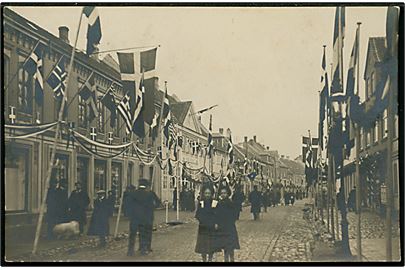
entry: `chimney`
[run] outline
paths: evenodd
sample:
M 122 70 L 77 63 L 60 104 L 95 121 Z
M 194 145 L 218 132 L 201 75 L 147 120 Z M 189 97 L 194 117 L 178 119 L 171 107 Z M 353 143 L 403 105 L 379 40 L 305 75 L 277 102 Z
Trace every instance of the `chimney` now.
M 253 137 L 254 142 L 257 142 L 257 138 L 255 134 Z
M 284 158 L 284 155 L 281 155 L 281 158 Z
M 223 128 L 219 128 L 219 132 L 222 136 L 223 134 L 224 129 Z
M 269 152 L 270 149 L 268 145 L 266 148 Z
M 248 141 L 248 137 L 246 136 L 244 136 L 244 142 L 247 142 Z
M 63 41 L 69 44 L 69 28 L 66 26 L 61 26 L 57 29 L 59 29 L 59 38 Z

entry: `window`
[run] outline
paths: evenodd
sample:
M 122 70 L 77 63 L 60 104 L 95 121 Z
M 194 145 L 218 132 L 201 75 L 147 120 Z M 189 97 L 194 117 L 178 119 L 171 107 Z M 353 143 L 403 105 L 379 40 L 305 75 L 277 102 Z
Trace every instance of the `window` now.
M 28 72 L 23 69 L 22 64 L 18 71 L 18 95 L 17 99 L 18 103 L 18 110 L 25 113 L 30 114 L 32 113 L 32 76 L 29 76 Z
M 398 120 L 398 114 L 395 114 L 394 119 L 394 132 L 393 136 L 394 138 L 398 138 L 398 134 L 399 136 L 398 131 L 399 127 L 397 126 L 399 125 Z
M 399 176 L 398 178 L 399 171 L 398 164 L 398 160 L 396 160 L 393 165 L 393 178 L 394 182 L 393 193 L 396 195 L 398 195 L 399 191 Z
M 144 166 L 145 165 L 141 164 L 139 166 L 139 177 L 140 179 L 143 178 L 143 174 Z
M 365 139 L 364 134 L 364 130 L 362 126 L 360 129 L 360 149 L 363 149 L 364 147 L 364 141 Z
M 95 160 L 94 169 L 94 185 L 95 193 L 100 190 L 106 190 L 106 162 L 102 160 Z
M 111 171 L 111 187 L 112 195 L 115 199 L 115 205 L 119 205 L 119 201 L 121 196 L 122 186 L 122 166 L 120 163 L 112 162 Z
M 120 118 L 119 114 L 116 115 L 115 124 L 113 129 L 113 133 L 115 137 L 120 137 L 120 126 L 121 128 Z
M 104 133 L 105 131 L 104 125 L 105 113 L 105 108 L 100 101 L 99 103 L 98 101 L 98 130 L 100 133 Z
M 132 177 L 132 173 L 133 165 L 132 163 L 128 163 L 127 176 L 127 182 L 128 184 L 132 184 L 134 183 Z
M 79 127 L 86 128 L 86 130 L 88 126 L 87 109 L 87 105 L 85 100 L 79 95 L 78 98 L 78 121 Z
M 373 130 L 373 137 L 374 143 L 377 143 L 378 142 L 379 130 L 379 122 L 378 118 L 375 122 L 375 124 Z
M 30 164 L 28 161 L 28 151 L 8 146 L 6 146 L 5 167 L 5 211 L 21 211 L 26 210 L 27 206 L 28 186 L 28 171 Z
M 374 72 L 372 72 L 371 76 L 371 80 L 370 91 L 371 95 L 373 95 L 375 91 L 376 81 L 376 73 Z
M 381 137 L 386 138 L 388 134 L 388 112 L 386 108 L 383 113 L 383 136 Z
M 366 133 L 366 145 L 367 147 L 370 146 L 371 142 L 371 132 L 369 129 Z
M 167 189 L 168 185 L 167 186 L 168 178 L 166 175 L 163 177 L 163 189 Z

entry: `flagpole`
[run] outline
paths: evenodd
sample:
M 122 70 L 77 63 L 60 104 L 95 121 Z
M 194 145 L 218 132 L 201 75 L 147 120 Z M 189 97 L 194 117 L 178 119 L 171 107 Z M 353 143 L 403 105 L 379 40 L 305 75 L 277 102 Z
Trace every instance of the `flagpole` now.
M 362 262 L 361 228 L 361 194 L 362 188 L 361 190 L 360 169 L 360 154 L 359 156 L 360 150 L 360 143 L 361 139 L 360 134 L 360 126 L 357 124 L 355 124 L 355 129 L 356 135 L 355 133 L 356 157 L 356 200 L 357 222 L 356 232 L 357 260 Z M 356 65 L 357 63 L 356 71 L 357 75 L 356 81 L 357 94 L 359 97 L 359 81 L 360 75 L 359 60 L 360 32 L 360 28 L 361 22 L 358 22 L 358 35 L 356 36 L 357 40 L 357 58 Z
M 169 199 L 169 192 L 168 192 L 170 184 L 171 179 L 170 178 L 170 174 L 169 176 L 166 187 L 166 194 L 165 207 L 166 205 L 165 217 L 166 225 L 168 222 Z M 167 91 L 167 81 L 165 81 L 165 92 L 163 95 L 161 106 L 161 115 L 160 119 L 159 124 L 161 124 L 163 120 L 164 103 L 166 96 L 165 98 Z M 162 159 L 164 158 L 163 154 L 164 142 L 163 138 L 164 134 L 164 130 L 159 128 L 158 131 L 160 131 L 161 139 L 161 149 Z M 163 196 L 163 190 L 164 184 L 163 186 L 164 176 L 164 169 L 161 169 L 161 173 L 162 193 Z M 169 159 L 167 161 L 167 167 L 169 162 L 170 156 Z
M 83 13 L 81 9 L 80 13 L 80 17 L 78 26 L 74 45 L 72 49 L 71 57 L 68 71 L 66 79 L 66 86 L 65 95 L 66 96 L 62 97 L 61 105 L 58 116 L 58 123 L 56 128 L 53 147 L 51 152 L 51 156 L 47 173 L 47 177 L 45 183 L 45 189 L 49 186 L 50 179 L 52 171 L 54 165 L 54 161 L 56 154 L 57 145 L 59 141 L 59 133 L 61 128 L 60 126 L 63 119 L 63 115 L 65 104 L 67 97 L 67 93 L 69 84 L 69 80 L 71 73 L 73 65 L 74 58 L 79 35 L 80 27 L 81 25 Z M 41 205 L 40 210 L 33 247 L 32 254 L 36 254 L 42 225 L 47 197 L 47 191 L 45 190 L 43 198 Z
M 343 157 L 340 161 L 340 190 L 339 190 L 342 209 L 340 209 L 341 213 L 341 230 L 343 254 L 346 256 L 351 256 L 349 241 L 348 223 L 347 216 L 347 210 L 345 202 L 345 185 L 343 175 L 343 168 L 344 164 L 343 162 L 344 156 L 343 152 Z M 339 27 L 340 55 L 340 84 L 342 94 L 343 92 L 343 84 L 344 80 L 343 73 L 343 40 L 342 25 L 343 21 L 342 16 L 342 9 L 345 7 L 340 7 L 339 13 L 340 13 Z M 342 112 L 340 112 L 340 117 L 342 116 Z M 341 151 L 344 151 L 343 146 Z M 338 211 L 338 209 L 335 210 Z M 337 202 L 337 197 L 336 200 Z

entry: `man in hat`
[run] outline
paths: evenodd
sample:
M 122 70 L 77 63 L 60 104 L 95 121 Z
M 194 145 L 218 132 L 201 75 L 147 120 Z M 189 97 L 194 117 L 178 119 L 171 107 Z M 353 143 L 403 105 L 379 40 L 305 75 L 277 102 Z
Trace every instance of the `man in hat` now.
M 73 190 L 68 200 L 68 203 L 70 219 L 79 223 L 79 226 L 80 234 L 83 234 L 84 229 L 84 225 L 86 224 L 87 217 L 86 219 L 86 209 L 90 202 L 89 195 L 88 197 L 87 192 L 82 189 L 82 186 L 80 182 L 76 182 L 75 185 L 75 190 Z
M 139 236 L 140 246 L 141 255 L 145 255 L 152 251 L 151 246 L 153 224 L 154 214 L 154 210 L 159 204 L 159 200 L 156 195 L 153 191 L 148 190 L 149 182 L 147 179 L 139 179 L 139 188 L 135 191 L 128 195 L 128 201 L 127 201 L 130 206 L 128 215 L 130 219 L 130 229 L 128 249 L 127 256 L 133 256 L 134 252 L 135 240 L 137 232 L 139 232 Z
M 249 195 L 249 201 L 251 204 L 251 212 L 253 215 L 254 220 L 258 220 L 260 215 L 262 202 L 262 198 L 261 194 L 258 190 L 258 189 L 257 185 L 254 185 L 254 189 Z
M 106 196 L 106 192 L 103 190 L 99 190 L 97 193 L 97 197 L 94 203 L 94 208 L 91 219 L 90 224 L 88 231 L 88 235 L 98 236 L 100 240 L 99 247 L 106 247 L 106 239 L 109 233 L 109 228 L 110 206 Z

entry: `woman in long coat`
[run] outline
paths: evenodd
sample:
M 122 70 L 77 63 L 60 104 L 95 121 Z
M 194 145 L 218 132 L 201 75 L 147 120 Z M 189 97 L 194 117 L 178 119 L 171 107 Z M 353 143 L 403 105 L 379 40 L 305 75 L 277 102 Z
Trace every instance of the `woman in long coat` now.
M 199 223 L 197 239 L 195 250 L 195 252 L 201 254 L 203 262 L 207 262 L 207 255 L 208 257 L 208 262 L 211 262 L 213 258 L 213 254 L 218 251 L 220 251 L 216 246 L 215 242 L 216 234 L 216 228 L 215 230 L 216 222 L 216 209 L 217 201 L 213 199 L 213 189 L 207 186 L 203 188 L 202 195 L 202 200 L 198 204 L 196 214 L 195 216 Z
M 224 250 L 224 262 L 234 262 L 234 249 L 240 249 L 238 235 L 235 223 L 237 219 L 237 213 L 238 209 L 236 208 L 234 203 L 229 199 L 230 194 L 230 190 L 226 187 L 222 187 L 220 190 L 220 195 L 216 211 L 218 228 L 217 231 L 217 244 L 219 248 Z
M 88 231 L 88 235 L 99 236 L 101 248 L 106 246 L 106 238 L 109 233 L 109 218 L 111 213 L 109 200 L 106 197 L 105 191 L 101 190 L 97 192 L 97 198 L 94 202 L 94 209 L 92 215 L 91 220 Z

